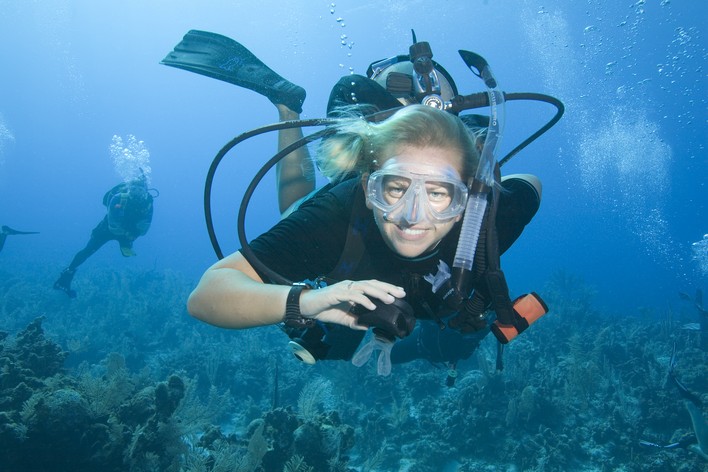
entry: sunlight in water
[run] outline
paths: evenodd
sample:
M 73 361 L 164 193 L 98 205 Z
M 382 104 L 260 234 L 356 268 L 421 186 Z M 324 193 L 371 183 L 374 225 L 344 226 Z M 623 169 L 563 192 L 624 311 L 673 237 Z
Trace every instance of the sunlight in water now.
M 603 123 L 594 125 L 593 129 L 583 129 L 578 148 L 578 164 L 584 190 L 595 194 L 599 205 L 614 205 L 615 209 L 625 217 L 629 227 L 642 243 L 647 254 L 657 260 L 672 260 L 676 254 L 669 232 L 668 224 L 663 214 L 663 205 L 670 186 L 669 169 L 672 158 L 672 149 L 660 138 L 658 125 L 647 118 L 644 110 L 614 108 L 610 118 Z
M 583 135 L 579 142 L 579 164 L 583 185 L 587 190 L 608 192 L 613 187 L 633 207 L 657 198 L 652 196 L 669 191 L 669 169 L 672 153 L 671 148 L 660 138 L 658 125 L 647 118 L 645 111 L 618 108 L 613 110 L 610 118 L 603 123 L 596 124 L 592 130 L 583 130 Z
M 654 260 L 673 265 L 680 258 L 671 237 L 669 224 L 663 213 L 670 182 L 669 175 L 673 149 L 662 139 L 660 125 L 650 118 L 648 109 L 638 107 L 633 83 L 617 85 L 607 79 L 607 69 L 611 67 L 613 76 L 618 62 L 604 60 L 604 69 L 598 67 L 598 57 L 612 52 L 604 40 L 602 28 L 594 25 L 587 26 L 576 39 L 571 35 L 564 12 L 551 9 L 531 15 L 534 5 L 528 4 L 526 17 L 534 20 L 525 22 L 524 29 L 533 50 L 538 56 L 547 86 L 565 101 L 568 112 L 565 119 L 573 134 L 569 137 L 574 153 L 575 166 L 583 189 L 590 194 L 597 209 L 621 214 L 628 224 L 629 230 L 641 241 L 644 252 Z M 579 41 L 581 54 L 576 54 L 566 45 Z M 591 90 L 591 96 L 576 96 L 576 90 Z M 635 29 L 642 23 L 639 15 L 632 23 Z M 550 47 L 547 38 L 552 38 Z

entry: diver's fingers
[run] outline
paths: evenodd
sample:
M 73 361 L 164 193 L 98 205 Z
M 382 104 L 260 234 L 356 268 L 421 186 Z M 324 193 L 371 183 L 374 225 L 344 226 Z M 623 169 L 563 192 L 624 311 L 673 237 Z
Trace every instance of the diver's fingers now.
M 405 296 L 405 292 L 402 288 L 386 283 L 375 280 L 368 280 L 366 281 L 343 281 L 332 286 L 333 292 L 339 302 L 349 303 L 352 307 L 358 305 L 363 307 L 368 310 L 374 310 L 378 307 L 371 299 L 377 299 L 387 304 L 393 303 L 397 297 L 390 292 L 392 292 L 399 296 Z
M 372 302 L 371 298 L 375 298 L 387 303 L 393 303 L 396 298 L 401 298 L 405 296 L 405 291 L 400 287 L 376 280 L 358 281 L 346 280 L 321 289 L 304 291 L 300 298 L 300 305 L 301 313 L 307 317 L 315 317 L 326 310 L 337 308 L 342 304 L 348 304 L 350 308 L 355 305 L 360 305 L 367 309 L 372 310 L 376 309 L 376 305 Z
M 319 315 L 325 311 L 334 309 L 342 313 L 347 313 L 351 307 L 357 304 L 361 304 L 369 309 L 375 309 L 376 307 L 370 299 L 365 296 L 363 291 L 349 289 L 346 284 L 339 283 L 320 289 L 303 291 L 300 297 L 300 310 L 303 316 L 308 317 L 317 317 L 319 320 Z
M 406 295 L 405 290 L 401 287 L 384 282 L 372 279 L 373 280 L 353 281 L 344 281 L 334 285 L 344 286 L 348 292 L 359 292 L 367 296 L 376 298 L 388 304 L 393 303 L 396 298 L 402 298 Z M 363 305 L 370 309 L 374 309 L 375 307 Z

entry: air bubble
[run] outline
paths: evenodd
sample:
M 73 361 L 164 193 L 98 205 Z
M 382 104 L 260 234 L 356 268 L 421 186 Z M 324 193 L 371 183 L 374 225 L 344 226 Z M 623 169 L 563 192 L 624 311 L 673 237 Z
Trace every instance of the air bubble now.
M 125 182 L 136 179 L 144 175 L 149 183 L 151 170 L 150 163 L 150 154 L 143 140 L 138 140 L 134 135 L 129 134 L 124 142 L 123 138 L 117 134 L 113 136 L 109 149 L 114 164 L 114 168 L 117 173 Z

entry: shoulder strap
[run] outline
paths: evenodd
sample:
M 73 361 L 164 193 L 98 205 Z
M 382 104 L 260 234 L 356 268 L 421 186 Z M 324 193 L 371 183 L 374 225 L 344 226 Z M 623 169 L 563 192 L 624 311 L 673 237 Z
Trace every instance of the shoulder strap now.
M 354 201 L 352 208 L 345 245 L 335 268 L 326 276 L 334 280 L 342 280 L 348 278 L 355 270 L 358 266 L 365 251 L 364 237 L 368 231 L 370 213 L 365 204 L 365 198 L 364 193 L 359 187 L 355 191 Z

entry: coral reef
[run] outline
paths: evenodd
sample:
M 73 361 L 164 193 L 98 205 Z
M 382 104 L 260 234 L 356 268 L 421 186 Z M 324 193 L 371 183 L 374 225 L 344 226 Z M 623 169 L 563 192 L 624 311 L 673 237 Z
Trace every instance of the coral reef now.
M 4 451 L 3 470 L 12 471 L 40 470 L 107 471 L 146 470 L 179 470 L 178 458 L 184 447 L 178 425 L 174 421 L 174 413 L 184 395 L 184 384 L 179 376 L 173 375 L 166 381 L 136 391 L 137 383 L 128 389 L 116 389 L 115 378 L 107 382 L 86 376 L 77 378 L 66 374 L 62 366 L 68 354 L 56 344 L 45 337 L 41 317 L 33 321 L 13 340 L 4 333 L 0 345 L 0 399 L 0 451 Z
M 0 458 L 2 470 L 238 472 L 488 471 L 708 471 L 708 462 L 685 448 L 642 448 L 641 440 L 662 444 L 692 439 L 690 417 L 667 376 L 673 345 L 677 350 L 675 374 L 687 388 L 708 403 L 708 356 L 695 332 L 679 329 L 695 315 L 690 312 L 662 313 L 638 309 L 636 313 L 612 314 L 599 311 L 593 305 L 594 291 L 572 276 L 558 272 L 542 292 L 552 311 L 506 347 L 503 372 L 495 371 L 496 343 L 489 336 L 471 358 L 458 364 L 459 375 L 453 387 L 446 386 L 447 369 L 421 361 L 395 366 L 391 377 L 378 377 L 373 369 L 340 362 L 324 362 L 308 367 L 295 360 L 286 348 L 286 337 L 275 327 L 244 331 L 219 330 L 194 321 L 185 313 L 184 302 L 192 285 L 175 273 L 151 271 L 123 273 L 105 271 L 77 282 L 82 296 L 70 303 L 19 274 L 0 274 L 0 368 Z

